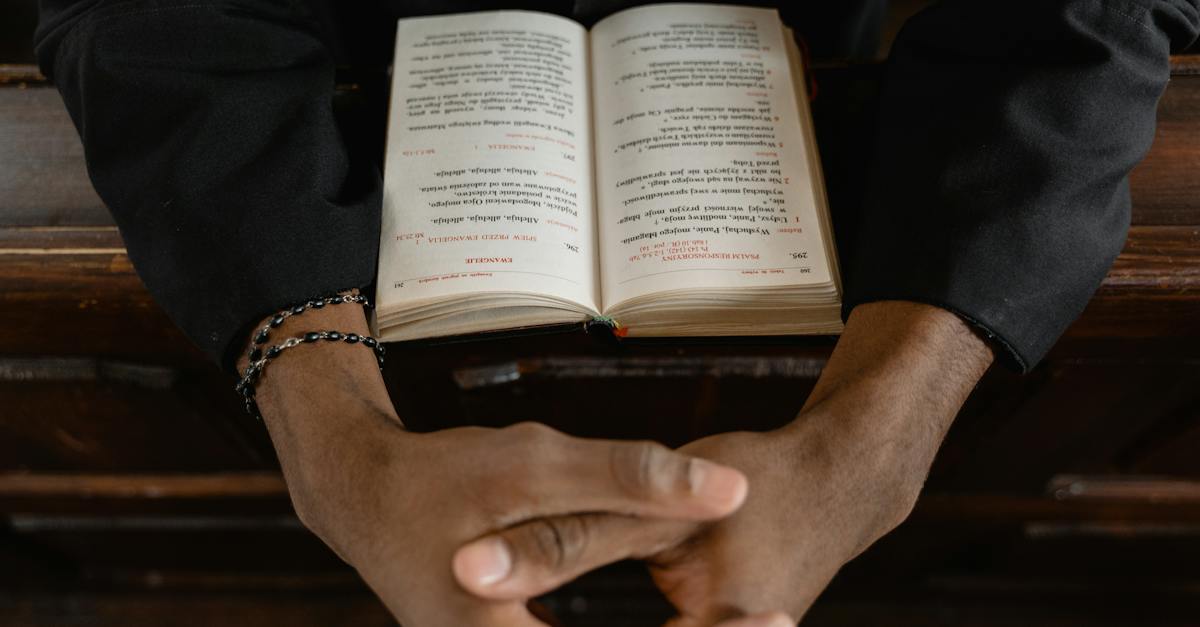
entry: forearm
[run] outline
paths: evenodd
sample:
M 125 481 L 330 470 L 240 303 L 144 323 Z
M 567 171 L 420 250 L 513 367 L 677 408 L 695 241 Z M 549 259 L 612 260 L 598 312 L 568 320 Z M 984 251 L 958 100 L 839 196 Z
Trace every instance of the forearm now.
M 883 301 L 857 306 L 849 316 L 845 330 L 809 398 L 796 419 L 781 431 L 795 441 L 800 464 L 811 464 L 816 454 L 836 484 L 830 493 L 846 495 L 842 504 L 861 528 L 862 535 L 850 539 L 852 556 L 905 519 L 917 498 L 941 441 L 965 400 L 993 360 L 992 348 L 967 323 L 946 309 L 904 301 Z
M 374 352 L 360 343 L 320 342 L 292 347 L 270 361 L 256 386 L 256 400 L 282 467 L 292 501 L 301 520 L 346 560 L 356 564 L 359 534 L 343 512 L 356 511 L 362 505 L 353 501 L 368 493 L 355 483 L 400 450 L 400 439 L 407 435 L 389 397 Z M 280 326 L 271 330 L 267 347 L 311 331 L 333 330 L 345 333 L 370 334 L 363 308 L 356 304 L 329 305 L 286 318 Z M 245 370 L 249 347 L 246 343 L 237 364 L 239 373 Z M 253 328 L 261 329 L 265 319 Z
M 822 403 L 835 403 L 844 408 L 884 407 L 917 411 L 930 417 L 937 416 L 946 428 L 970 392 L 994 359 L 992 349 L 966 322 L 951 312 L 938 307 L 906 301 L 882 301 L 860 305 L 853 310 L 839 341 L 802 411 L 807 411 Z

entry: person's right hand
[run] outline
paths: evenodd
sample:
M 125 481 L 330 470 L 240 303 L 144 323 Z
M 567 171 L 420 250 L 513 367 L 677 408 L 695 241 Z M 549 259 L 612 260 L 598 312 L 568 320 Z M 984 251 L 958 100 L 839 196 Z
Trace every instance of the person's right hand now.
M 543 625 L 526 610 L 526 600 L 486 601 L 464 591 L 446 566 L 463 543 L 527 520 L 518 556 L 533 551 L 539 558 L 495 574 L 507 585 L 520 586 L 521 577 L 539 578 L 530 566 L 570 564 L 571 573 L 554 572 L 564 581 L 609 562 L 662 549 L 682 539 L 654 531 L 663 527 L 646 524 L 621 527 L 620 533 L 588 534 L 588 529 L 609 528 L 590 521 L 613 514 L 698 520 L 719 518 L 737 509 L 746 493 L 745 480 L 737 471 L 685 456 L 655 443 L 593 440 L 571 437 L 537 423 L 527 422 L 500 429 L 462 427 L 426 434 L 381 431 L 349 452 L 361 460 L 353 464 L 318 462 L 302 471 L 304 504 L 297 503 L 303 521 L 353 564 L 405 627 L 521 627 Z M 456 569 L 472 568 L 470 555 L 453 564 Z M 709 468 L 700 484 L 692 484 L 700 468 Z
M 461 545 L 510 526 L 522 524 L 512 555 L 539 554 L 539 560 L 516 561 L 497 586 L 523 587 L 526 578 L 546 578 L 537 564 L 549 564 L 562 582 L 594 568 L 629 557 L 654 553 L 683 539 L 664 535 L 662 524 L 596 525 L 597 518 L 617 516 L 702 520 L 722 518 L 739 508 L 747 493 L 746 477 L 736 470 L 682 454 L 654 442 L 587 439 L 569 436 L 531 421 L 504 428 L 462 427 L 425 434 L 404 431 L 389 399 L 371 352 L 360 346 L 323 342 L 294 348 L 269 364 L 258 387 L 258 404 L 271 433 L 295 509 L 302 522 L 352 565 L 404 627 L 534 627 L 544 625 L 527 610 L 527 599 L 487 600 L 471 595 L 458 584 L 453 572 L 472 571 L 490 561 L 487 555 L 454 555 Z M 305 313 L 306 330 L 333 330 L 366 333 L 365 320 L 352 307 L 341 306 Z M 292 335 L 281 327 L 278 339 Z M 619 530 L 601 534 L 590 529 Z

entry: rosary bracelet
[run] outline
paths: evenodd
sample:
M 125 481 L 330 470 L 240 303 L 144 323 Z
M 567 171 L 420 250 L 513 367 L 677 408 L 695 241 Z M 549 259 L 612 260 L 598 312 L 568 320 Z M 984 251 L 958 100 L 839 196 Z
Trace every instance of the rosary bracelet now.
M 348 303 L 360 303 L 366 308 L 370 308 L 371 306 L 366 296 L 361 294 L 340 293 L 334 296 L 319 298 L 280 311 L 269 321 L 255 333 L 248 357 L 251 363 L 259 361 L 263 354 L 261 346 L 267 342 L 271 329 L 280 326 L 286 318 L 304 313 L 308 309 L 322 309 L 326 304 L 333 305 Z
M 286 350 L 305 343 L 313 343 L 323 340 L 333 342 L 340 341 L 352 344 L 360 343 L 373 351 L 377 359 L 380 369 L 382 369 L 385 350 L 384 346 L 376 338 L 352 333 L 343 333 L 336 331 L 315 331 L 306 333 L 302 336 L 290 338 L 281 343 L 269 347 L 258 360 L 251 362 L 235 388 L 244 397 L 246 412 L 260 420 L 262 419 L 255 400 L 255 386 L 268 363 Z

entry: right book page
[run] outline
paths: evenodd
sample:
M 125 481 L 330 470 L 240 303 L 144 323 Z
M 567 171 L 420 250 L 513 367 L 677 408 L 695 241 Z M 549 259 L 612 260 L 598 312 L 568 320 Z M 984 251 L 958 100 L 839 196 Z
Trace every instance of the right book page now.
M 766 288 L 837 283 L 831 240 L 821 212 L 824 200 L 812 143 L 807 107 L 802 112 L 797 102 L 799 76 L 793 76 L 784 31 L 776 10 L 723 5 L 674 4 L 643 7 L 619 12 L 599 22 L 591 31 L 594 138 L 603 309 L 607 312 L 622 304 L 669 292 Z

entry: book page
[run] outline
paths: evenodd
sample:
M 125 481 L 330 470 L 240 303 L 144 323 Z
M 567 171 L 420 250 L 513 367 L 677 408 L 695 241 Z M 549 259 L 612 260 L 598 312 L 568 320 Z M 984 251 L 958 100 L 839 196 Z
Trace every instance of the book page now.
M 832 280 L 818 222 L 817 203 L 801 120 L 792 81 L 804 78 L 792 76 L 779 17 L 773 9 L 716 5 L 657 5 L 622 11 L 601 21 L 592 30 L 594 133 L 596 140 L 597 194 L 604 306 L 606 310 L 628 299 L 666 290 L 736 288 L 826 283 Z
M 399 20 L 398 24 L 387 141 L 378 287 L 379 309 L 466 293 L 515 292 L 551 295 L 598 310 L 598 281 L 591 152 L 587 35 L 580 25 L 553 15 L 520 11 L 497 11 Z

